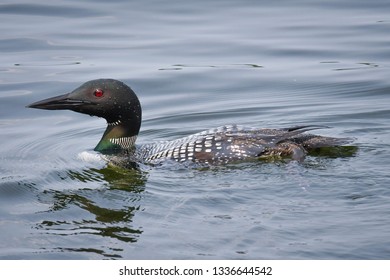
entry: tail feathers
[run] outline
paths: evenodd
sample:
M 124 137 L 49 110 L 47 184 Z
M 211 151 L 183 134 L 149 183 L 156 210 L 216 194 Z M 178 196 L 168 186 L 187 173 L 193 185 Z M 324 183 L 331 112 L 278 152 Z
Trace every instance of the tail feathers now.
M 310 134 L 303 134 L 301 133 L 317 129 L 329 128 L 328 126 L 316 125 L 308 125 L 306 126 L 300 126 L 285 128 L 288 132 L 283 135 L 284 139 L 292 140 L 294 142 L 303 146 L 307 150 L 324 147 L 334 147 L 349 144 L 355 139 L 349 138 L 338 138 L 322 136 Z
M 353 138 L 340 138 L 328 137 L 313 135 L 307 135 L 303 136 L 302 134 L 302 137 L 297 137 L 294 141 L 300 144 L 308 150 L 317 148 L 326 147 L 332 147 L 345 145 L 350 143 L 353 142 Z
M 308 125 L 306 126 L 299 126 L 287 128 L 283 129 L 288 132 L 282 134 L 278 140 L 278 142 L 281 142 L 285 140 L 293 138 L 297 138 L 309 136 L 310 135 L 303 135 L 301 136 L 299 135 L 305 132 L 317 129 L 325 128 L 329 128 L 326 126 L 320 126 Z
M 288 132 L 295 131 L 305 132 L 308 131 L 318 129 L 330 128 L 329 126 L 321 125 L 305 125 L 303 126 L 297 126 L 285 128 L 282 130 L 290 131 Z

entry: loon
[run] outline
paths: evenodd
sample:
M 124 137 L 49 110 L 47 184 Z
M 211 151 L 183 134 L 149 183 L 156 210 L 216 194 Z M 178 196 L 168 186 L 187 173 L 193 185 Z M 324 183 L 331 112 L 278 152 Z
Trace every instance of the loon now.
M 184 138 L 160 143 L 136 146 L 135 142 L 141 126 L 142 111 L 140 102 L 133 90 L 123 82 L 112 79 L 95 79 L 87 82 L 69 93 L 46 99 L 31 104 L 26 107 L 50 110 L 68 109 L 76 112 L 104 118 L 107 122 L 107 127 L 101 139 L 94 150 L 108 156 L 124 156 L 131 161 L 154 165 L 170 159 L 182 163 L 194 163 L 210 165 L 217 165 L 246 160 L 276 156 L 281 157 L 288 157 L 301 162 L 307 153 L 316 148 L 338 146 L 345 143 L 346 138 L 339 138 L 327 137 L 303 133 L 315 129 L 327 127 L 310 125 L 275 129 L 266 128 L 262 129 L 248 128 L 236 125 L 224 126 L 194 134 Z

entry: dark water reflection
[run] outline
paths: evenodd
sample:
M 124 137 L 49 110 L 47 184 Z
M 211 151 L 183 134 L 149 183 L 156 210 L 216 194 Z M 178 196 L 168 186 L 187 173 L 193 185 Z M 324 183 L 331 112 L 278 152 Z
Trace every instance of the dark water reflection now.
M 54 190 L 49 187 L 42 191 L 36 188 L 35 185 L 40 185 L 45 182 L 28 183 L 12 182 L 0 185 L 0 196 L 2 201 L 9 205 L 12 200 L 16 202 L 23 201 L 36 201 L 48 206 L 45 210 L 39 211 L 33 214 L 43 218 L 33 227 L 37 230 L 34 235 L 45 235 L 48 243 L 54 237 L 61 237 L 60 240 L 72 239 L 76 236 L 89 236 L 93 235 L 123 242 L 136 242 L 143 231 L 138 227 L 132 225 L 132 220 L 138 211 L 142 211 L 142 196 L 147 178 L 147 173 L 136 170 L 128 170 L 109 167 L 101 169 L 92 168 L 79 171 L 73 170 L 68 170 L 59 175 L 59 173 L 48 175 L 58 177 L 73 184 L 93 182 L 98 182 L 103 185 L 97 189 L 86 187 L 82 189 L 66 190 Z M 69 243 L 65 242 L 63 247 L 42 246 L 38 250 L 43 256 L 57 252 L 66 252 L 93 253 L 105 258 L 121 258 L 121 248 L 117 247 L 102 249 L 100 245 L 87 242 L 81 247 L 71 247 Z
M 105 168 L 103 169 L 88 169 L 81 172 L 73 171 L 67 171 L 67 178 L 75 182 L 79 181 L 84 183 L 93 180 L 103 183 L 105 186 L 99 189 L 86 189 L 71 191 L 58 191 L 48 190 L 43 192 L 41 196 L 46 202 L 50 201 L 51 207 L 46 212 L 48 218 L 53 217 L 54 219 L 43 220 L 35 227 L 40 232 L 54 236 L 69 237 L 76 235 L 93 235 L 123 242 L 136 242 L 139 237 L 142 233 L 142 230 L 132 225 L 132 220 L 137 211 L 142 210 L 142 192 L 144 191 L 147 175 L 135 170 L 123 170 L 115 168 Z M 73 247 L 41 248 L 43 251 L 48 250 L 77 252 L 94 253 L 106 258 L 118 258 L 122 257 L 120 251 L 122 251 L 120 247 L 101 250 L 99 246 L 86 242 L 85 247 Z M 65 213 L 70 214 L 75 211 L 79 214 L 72 218 Z M 59 212 L 63 220 L 57 220 Z

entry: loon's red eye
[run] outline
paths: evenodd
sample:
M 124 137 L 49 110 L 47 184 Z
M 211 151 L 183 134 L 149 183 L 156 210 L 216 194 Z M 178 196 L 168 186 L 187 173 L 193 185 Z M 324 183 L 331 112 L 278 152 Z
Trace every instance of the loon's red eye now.
M 95 96 L 99 98 L 103 96 L 104 95 L 104 91 L 101 89 L 95 89 L 94 93 L 94 97 Z

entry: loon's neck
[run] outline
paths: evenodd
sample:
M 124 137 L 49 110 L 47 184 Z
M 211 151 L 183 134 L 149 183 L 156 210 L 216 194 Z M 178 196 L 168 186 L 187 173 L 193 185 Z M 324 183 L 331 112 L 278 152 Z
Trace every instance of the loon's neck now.
M 109 154 L 128 153 L 132 151 L 135 147 L 135 142 L 139 131 L 139 127 L 137 128 L 131 124 L 120 121 L 117 121 L 112 123 L 108 123 L 105 131 L 101 139 L 97 145 L 94 150 L 100 152 L 104 154 Z

